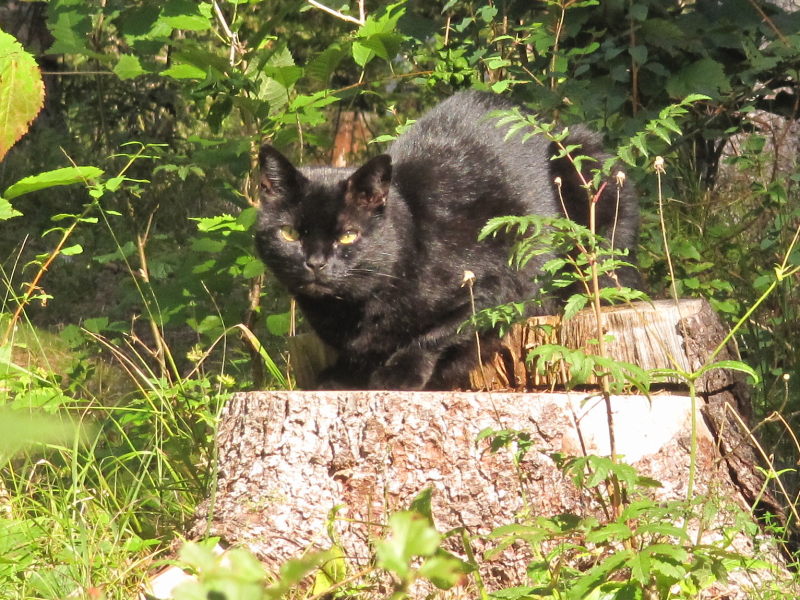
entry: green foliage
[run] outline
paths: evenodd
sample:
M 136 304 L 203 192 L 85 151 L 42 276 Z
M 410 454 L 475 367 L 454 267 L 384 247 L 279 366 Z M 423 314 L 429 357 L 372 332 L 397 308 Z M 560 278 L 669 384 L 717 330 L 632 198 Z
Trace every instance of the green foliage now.
M 30 124 L 42 108 L 44 97 L 44 88 L 39 69 L 33 57 L 25 51 L 15 38 L 0 30 L 0 162 L 4 158 L 10 148 L 26 133 Z
M 301 1 L 243 2 L 51 0 L 14 34 L 0 33 L 0 215 L 4 292 L 0 377 L 2 424 L 15 424 L 0 452 L 1 535 L 0 596 L 58 598 L 100 590 L 108 597 L 132 598 L 152 553 L 163 551 L 213 483 L 213 430 L 217 413 L 231 390 L 289 385 L 280 357 L 289 320 L 289 301 L 255 258 L 251 238 L 258 199 L 253 174 L 255 147 L 265 137 L 307 163 L 328 162 L 335 149 L 354 161 L 364 149 L 336 147 L 346 111 L 359 112 L 377 145 L 389 141 L 429 105 L 458 88 L 475 87 L 501 92 L 534 107 L 541 122 L 537 131 L 523 113 L 501 116 L 521 137 L 539 131 L 558 143 L 561 126 L 581 122 L 602 131 L 628 166 L 642 196 L 644 219 L 639 262 L 653 296 L 667 295 L 673 283 L 680 295 L 706 296 L 731 322 L 747 363 L 710 363 L 697 372 L 679 374 L 690 386 L 703 369 L 738 368 L 754 377 L 757 414 L 797 414 L 798 327 L 797 168 L 778 157 L 755 109 L 796 119 L 794 89 L 800 65 L 800 15 L 760 1 L 666 3 L 661 0 L 455 2 L 370 4 L 363 18 L 356 3 L 331 2 L 332 14 Z M 640 505 L 602 525 L 579 516 L 540 520 L 532 530 L 497 535 L 554 542 L 553 551 L 531 542 L 533 586 L 497 592 L 496 597 L 638 597 L 674 582 L 686 598 L 741 563 L 720 546 L 699 548 L 677 531 L 644 529 L 662 518 L 697 515 L 698 505 Z M 621 268 L 626 257 L 605 252 L 602 240 L 568 222 L 523 219 L 494 221 L 483 234 L 514 237 L 516 264 L 539 259 L 554 248 L 569 259 L 543 261 L 544 295 L 582 290 L 567 303 L 568 316 L 593 302 L 589 279 Z M 334 553 L 289 564 L 276 578 L 264 574 L 246 555 L 234 554 L 233 572 L 200 547 L 183 556 L 202 577 L 192 592 L 277 597 L 295 592 L 304 576 L 317 573 L 315 595 L 333 589 L 347 577 L 345 560 Z M 432 543 L 446 536 L 430 528 L 430 506 L 422 498 L 412 511 L 392 518 L 379 554 L 403 593 L 419 577 L 445 588 L 469 570 Z M 552 345 L 533 351 L 540 364 L 567 359 L 574 386 L 588 373 L 608 377 L 610 390 L 647 386 L 654 375 L 603 358 L 601 335 L 595 347 L 582 353 Z M 642 482 L 621 467 L 588 460 L 581 468 L 599 475 L 578 483 L 618 495 L 622 485 L 632 496 Z M 518 302 L 477 315 L 479 326 L 506 326 L 522 315 L 528 303 Z M 771 421 L 762 427 L 780 460 L 793 464 L 800 449 L 786 447 Z M 48 97 L 38 123 L 20 140 L 42 104 L 42 82 L 33 55 L 48 73 Z M 562 566 L 571 556 L 591 557 L 591 567 L 581 573 Z M 637 297 L 611 287 L 601 298 L 612 304 Z M 646 170 L 656 155 L 665 158 L 666 171 L 655 177 Z M 505 432 L 521 457 L 528 448 L 522 435 Z M 579 164 L 580 150 L 561 147 Z M 663 219 L 653 218 L 660 192 Z
M 181 584 L 175 592 L 175 600 L 191 600 L 218 596 L 239 600 L 260 600 L 284 598 L 288 595 L 309 592 L 315 596 L 330 594 L 356 593 L 362 582 L 391 575 L 395 583 L 391 597 L 396 599 L 408 597 L 409 587 L 419 579 L 426 580 L 442 591 L 462 582 L 466 574 L 475 570 L 472 566 L 441 548 L 442 537 L 434 528 L 429 506 L 431 490 L 424 490 L 412 504 L 412 510 L 396 512 L 389 517 L 386 536 L 375 543 L 375 566 L 362 571 L 359 578 L 354 580 L 345 576 L 348 569 L 347 558 L 335 544 L 327 550 L 309 553 L 298 559 L 291 559 L 282 565 L 274 578 L 268 575 L 261 564 L 248 552 L 240 548 L 233 548 L 218 556 L 212 548 L 214 540 L 204 544 L 188 543 L 182 547 L 179 558 L 181 565 L 197 575 L 195 580 Z M 423 512 L 417 512 L 414 507 L 422 508 Z
M 737 515 L 744 525 L 750 518 L 737 507 L 720 506 L 711 498 L 695 498 L 690 501 L 657 502 L 646 494 L 649 489 L 660 487 L 660 483 L 639 475 L 631 466 L 598 456 L 568 457 L 554 454 L 553 459 L 578 488 L 605 508 L 611 509 L 616 497 L 626 498 L 623 506 L 611 519 L 603 521 L 591 516 L 564 514 L 551 517 L 539 516 L 520 523 L 501 526 L 489 535 L 494 544 L 487 557 L 500 555 L 514 544 L 523 543 L 529 548 L 533 558 L 527 569 L 530 585 L 500 591 L 493 595 L 498 598 L 557 598 L 562 599 L 607 598 L 696 598 L 701 591 L 720 581 L 725 581 L 729 573 L 737 569 L 768 568 L 766 563 L 737 554 L 731 545 L 730 530 L 715 543 L 698 543 L 699 534 L 712 525 L 713 515 L 720 511 Z M 571 566 L 577 558 L 583 558 L 588 567 L 578 570 Z M 750 533 L 757 531 L 750 521 Z M 690 535 L 689 522 L 694 532 Z

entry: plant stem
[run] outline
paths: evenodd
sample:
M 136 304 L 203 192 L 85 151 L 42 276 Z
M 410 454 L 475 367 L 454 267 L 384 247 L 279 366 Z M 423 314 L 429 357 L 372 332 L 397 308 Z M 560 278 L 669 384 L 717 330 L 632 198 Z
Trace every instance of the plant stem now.
M 706 360 L 705 364 L 712 362 L 732 338 L 735 334 L 757 309 L 784 279 L 792 276 L 800 271 L 800 267 L 788 268 L 787 263 L 800 236 L 800 226 L 798 226 L 789 247 L 785 253 L 781 264 L 775 267 L 775 272 L 776 278 L 768 287 L 756 301 L 734 325 L 729 332 Z
M 688 380 L 690 400 L 690 461 L 688 478 L 687 483 L 687 500 L 692 501 L 694 484 L 696 474 L 697 452 L 697 392 L 694 380 Z
M 10 340 L 17 323 L 35 290 L 39 288 L 39 283 L 51 265 L 60 254 L 64 247 L 67 241 L 71 236 L 77 226 L 87 215 L 94 206 L 94 202 L 84 207 L 84 210 L 63 233 L 61 238 L 56 246 L 34 276 L 33 280 L 28 284 L 27 288 L 19 302 L 15 311 L 7 326 L 3 337 L 2 344 L 5 345 Z

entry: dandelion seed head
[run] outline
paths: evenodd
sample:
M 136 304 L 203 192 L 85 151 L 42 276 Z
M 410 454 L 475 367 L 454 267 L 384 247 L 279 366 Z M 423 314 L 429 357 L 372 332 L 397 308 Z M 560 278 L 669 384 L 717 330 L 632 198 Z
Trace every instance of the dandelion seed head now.
M 475 273 L 470 270 L 465 270 L 463 276 L 462 287 L 467 285 L 471 287 L 474 283 L 476 279 Z

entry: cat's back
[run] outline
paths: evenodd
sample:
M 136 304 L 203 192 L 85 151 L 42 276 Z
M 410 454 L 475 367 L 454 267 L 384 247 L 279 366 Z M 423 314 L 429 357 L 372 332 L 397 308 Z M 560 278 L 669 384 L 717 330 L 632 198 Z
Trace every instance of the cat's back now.
M 514 104 L 500 96 L 486 92 L 469 90 L 456 93 L 427 112 L 416 122 L 408 132 L 398 138 L 389 150 L 395 162 L 401 161 L 427 153 L 445 151 L 449 150 L 458 154 L 475 146 L 485 152 L 489 150 L 500 150 L 504 141 L 505 129 L 496 127 L 497 119 L 491 117 L 493 112 L 514 109 Z
M 394 181 L 413 212 L 423 219 L 467 219 L 483 226 L 490 217 L 512 214 L 555 214 L 556 210 L 552 197 L 548 163 L 551 154 L 548 141 L 537 135 L 523 140 L 523 135 L 507 136 L 510 124 L 498 125 L 499 117 L 492 113 L 512 110 L 517 105 L 495 94 L 471 90 L 457 93 L 424 114 L 407 132 L 400 136 L 388 150 L 394 166 Z M 468 234 L 474 237 L 472 224 Z

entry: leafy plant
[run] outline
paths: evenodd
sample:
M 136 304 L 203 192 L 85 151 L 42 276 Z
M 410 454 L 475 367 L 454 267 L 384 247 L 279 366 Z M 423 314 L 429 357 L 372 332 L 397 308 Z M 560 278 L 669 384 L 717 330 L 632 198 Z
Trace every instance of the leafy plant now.
M 310 164 L 365 151 L 366 142 L 342 147 L 348 111 L 378 143 L 442 96 L 464 87 L 488 88 L 537 107 L 543 122 L 589 123 L 637 167 L 628 174 L 641 192 L 644 218 L 640 264 L 653 294 L 703 295 L 731 321 L 744 356 L 760 376 L 755 398 L 759 417 L 781 413 L 792 425 L 797 406 L 797 244 L 797 168 L 775 149 L 797 117 L 794 84 L 798 77 L 798 14 L 759 0 L 665 3 L 659 0 L 604 1 L 390 3 L 250 2 L 84 2 L 55 0 L 3 6 L 3 27 L 19 39 L 0 32 L 0 216 L 4 290 L 3 328 L 9 341 L 0 353 L 2 424 L 15 423 L 0 470 L 0 555 L 0 594 L 4 597 L 133 596 L 154 554 L 164 550 L 214 482 L 213 426 L 229 391 L 288 383 L 281 360 L 289 302 L 254 258 L 249 239 L 257 198 L 252 171 L 255 146 L 265 137 Z M 594 562 L 587 572 L 568 571 L 569 550 L 550 555 L 550 569 L 535 568 L 538 592 L 505 590 L 497 597 L 560 593 L 558 585 L 580 583 L 589 597 L 634 595 L 684 574 L 685 596 L 730 568 L 718 547 L 707 555 L 675 532 L 648 533 L 625 520 L 621 510 L 607 531 L 595 523 L 547 523 L 547 540 L 575 542 Z M 438 555 L 414 552 L 431 531 L 409 515 L 385 539 L 385 558 L 399 557 L 393 577 L 401 594 Z M 270 584 L 274 596 L 297 592 L 300 580 L 322 563 L 295 564 L 277 580 L 267 579 L 247 558 L 236 559 L 242 574 L 225 592 L 246 594 Z M 597 277 L 626 257 L 604 255 L 602 240 L 554 223 L 528 223 L 519 251 L 534 251 L 528 236 L 536 225 L 551 243 L 567 244 L 571 236 L 596 255 Z M 569 356 L 575 371 L 609 373 L 608 391 L 644 379 L 636 370 L 604 361 L 601 334 L 592 349 Z M 787 443 L 791 429 L 774 418 L 759 427 L 778 460 L 792 466 L 800 450 Z M 311 594 L 364 591 L 333 568 Z M 592 278 L 592 265 L 577 257 L 574 264 L 551 264 L 554 274 L 569 266 L 580 289 Z M 510 321 L 526 309 L 522 302 L 480 316 L 493 325 Z M 195 570 L 231 580 L 231 572 L 200 556 Z M 654 156 L 663 156 L 670 169 L 656 178 L 642 172 Z M 42 84 L 33 56 L 48 75 L 44 108 L 27 135 L 22 137 L 42 103 Z M 789 117 L 770 137 L 764 128 L 765 115 Z M 614 488 L 614 478 L 636 487 L 622 470 L 610 469 L 605 480 Z M 564 348 L 541 348 L 538 358 L 563 359 Z M 797 476 L 778 467 L 782 482 L 797 489 Z M 655 506 L 643 507 L 644 520 L 658 518 Z M 570 313 L 588 302 L 577 298 L 569 306 Z M 688 504 L 669 513 L 690 515 Z

